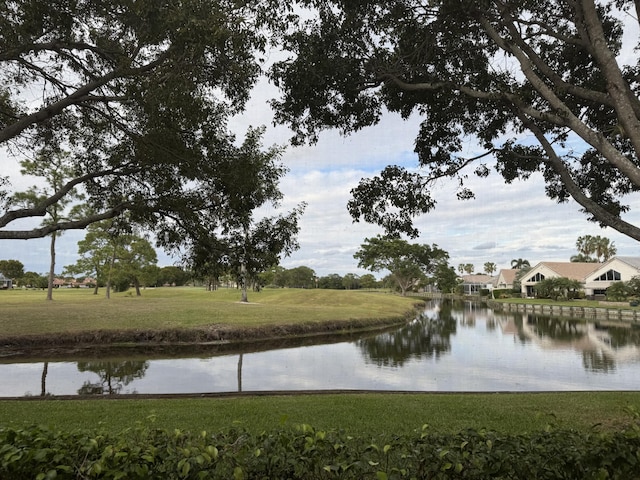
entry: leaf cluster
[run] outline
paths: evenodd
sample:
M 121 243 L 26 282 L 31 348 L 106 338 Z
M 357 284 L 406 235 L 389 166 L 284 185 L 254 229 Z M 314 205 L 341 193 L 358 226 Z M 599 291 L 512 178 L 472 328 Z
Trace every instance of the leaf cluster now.
M 430 190 L 436 179 L 449 178 L 456 182 L 461 200 L 475 197 L 466 185 L 469 174 L 485 177 L 494 169 L 509 183 L 539 175 L 545 180 L 547 196 L 561 203 L 573 197 L 589 218 L 640 240 L 640 229 L 622 220 L 621 215 L 629 209 L 621 200 L 639 189 L 640 107 L 637 63 L 621 64 L 624 23 L 638 21 L 625 13 L 634 3 L 630 1 L 610 2 L 451 0 L 430 1 L 408 0 L 393 2 L 346 2 L 342 0 L 299 1 L 318 13 L 314 18 L 298 25 L 283 41 L 290 56 L 273 67 L 270 74 L 283 93 L 273 104 L 278 122 L 290 124 L 295 133 L 294 143 L 317 140 L 320 130 L 337 127 L 344 135 L 377 123 L 388 110 L 405 118 L 416 114 L 423 120 L 415 142 L 418 170 L 391 165 L 374 178 L 364 180 L 353 191 L 349 209 L 354 219 L 377 223 L 391 233 L 417 234 L 411 218 L 429 212 L 436 204 Z M 478 151 L 470 155 L 463 153 L 469 139 L 478 142 Z
M 620 433 L 583 433 L 552 429 L 519 435 L 505 435 L 483 430 L 465 430 L 455 434 L 432 434 L 426 425 L 414 434 L 399 436 L 381 445 L 366 438 L 350 436 L 344 432 L 318 430 L 306 424 L 254 434 L 241 430 L 232 429 L 212 434 L 205 432 L 198 434 L 178 430 L 168 431 L 137 425 L 117 435 L 94 432 L 61 432 L 39 427 L 17 429 L 4 427 L 0 429 L 0 474 L 13 479 L 32 478 L 43 480 L 50 478 L 67 479 L 78 478 L 127 479 L 150 478 L 185 479 L 303 478 L 308 479 L 352 478 L 404 479 L 421 478 L 445 479 L 516 478 L 562 478 L 573 479 L 636 478 L 639 461 L 640 433 L 636 422 Z
M 242 109 L 261 70 L 258 57 L 267 44 L 265 27 L 276 27 L 280 9 L 275 2 L 176 1 L 120 0 L 113 2 L 76 0 L 36 1 L 14 0 L 0 4 L 0 107 L 0 144 L 11 144 L 17 151 L 54 153 L 64 151 L 70 155 L 65 167 L 72 173 L 66 183 L 31 207 L 0 212 L 0 229 L 21 218 L 42 216 L 76 189 L 87 193 L 89 208 L 81 219 L 57 222 L 40 230 L 1 230 L 0 238 L 35 238 L 62 229 L 86 227 L 90 223 L 130 212 L 131 220 L 153 226 L 159 217 L 184 216 L 204 201 L 198 194 L 198 185 L 209 181 L 223 165 L 226 151 L 234 145 L 234 137 L 227 132 L 227 118 Z M 35 155 L 36 166 L 48 166 L 48 155 Z

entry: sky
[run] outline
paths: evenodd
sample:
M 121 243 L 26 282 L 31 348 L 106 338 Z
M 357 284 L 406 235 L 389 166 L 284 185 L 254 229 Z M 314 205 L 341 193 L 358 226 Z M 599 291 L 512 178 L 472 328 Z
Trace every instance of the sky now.
M 640 249 L 637 242 L 611 229 L 602 229 L 595 223 L 589 222 L 574 201 L 559 205 L 545 195 L 543 182 L 540 176 L 507 185 L 496 172 L 482 179 L 470 175 L 468 185 L 476 194 L 476 199 L 467 201 L 456 200 L 456 181 L 440 181 L 432 187 L 437 204 L 433 211 L 415 220 L 421 235 L 410 242 L 437 245 L 449 253 L 449 263 L 455 267 L 462 263 L 472 263 L 477 273 L 483 271 L 485 262 L 493 262 L 499 269 L 510 268 L 511 259 L 527 259 L 532 266 L 542 261 L 568 261 L 576 252 L 576 239 L 583 235 L 601 235 L 614 242 L 620 256 L 640 256 Z M 358 267 L 353 255 L 365 240 L 383 232 L 380 227 L 363 223 L 354 223 L 346 208 L 352 190 L 362 178 L 374 176 L 387 165 L 394 164 L 414 168 L 417 164 L 417 155 L 412 151 L 421 118 L 413 117 L 406 121 L 393 114 L 386 114 L 379 124 L 344 138 L 335 131 L 324 132 L 314 146 L 288 147 L 281 159 L 290 170 L 280 183 L 283 194 L 282 211 L 288 211 L 301 202 L 307 202 L 298 239 L 301 248 L 280 263 L 285 269 L 303 265 L 312 268 L 318 276 L 371 273 Z M 287 144 L 290 135 L 288 128 L 273 125 L 268 100 L 279 94 L 275 88 L 263 80 L 258 83 L 243 115 L 232 119 L 229 127 L 241 140 L 248 126 L 267 125 L 264 146 Z M 0 259 L 17 259 L 25 265 L 25 271 L 47 272 L 49 263 L 49 239 L 0 240 Z M 83 231 L 68 231 L 57 240 L 56 273 L 77 260 L 77 242 L 85 236 Z M 20 177 L 18 159 L 0 150 L 0 175 L 8 175 L 16 191 L 26 189 L 37 179 Z M 626 198 L 632 209 L 624 218 L 633 224 L 640 225 L 640 194 Z M 159 250 L 159 266 L 174 265 L 178 260 Z M 479 152 L 474 142 L 469 139 L 460 155 L 473 156 Z

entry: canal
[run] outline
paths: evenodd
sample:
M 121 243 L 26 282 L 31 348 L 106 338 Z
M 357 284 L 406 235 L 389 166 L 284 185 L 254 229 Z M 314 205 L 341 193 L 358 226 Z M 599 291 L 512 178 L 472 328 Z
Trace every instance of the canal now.
M 401 328 L 351 338 L 325 339 L 319 344 L 309 344 L 309 338 L 285 343 L 247 345 L 245 349 L 198 346 L 147 351 L 133 347 L 115 352 L 98 349 L 54 357 L 7 356 L 0 358 L 0 397 L 59 395 L 176 394 L 315 390 L 357 390 L 434 392 L 565 391 L 638 390 L 640 386 L 640 328 L 620 323 L 599 323 L 520 312 L 497 312 L 480 303 L 432 300 L 417 318 Z

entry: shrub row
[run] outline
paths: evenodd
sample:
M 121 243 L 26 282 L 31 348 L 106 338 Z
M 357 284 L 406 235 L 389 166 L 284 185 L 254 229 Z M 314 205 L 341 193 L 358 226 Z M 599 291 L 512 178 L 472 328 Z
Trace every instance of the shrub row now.
M 489 431 L 466 430 L 455 434 L 435 434 L 424 428 L 412 435 L 399 437 L 379 445 L 335 431 L 320 431 L 306 425 L 253 435 L 243 430 L 231 429 L 222 433 L 197 435 L 179 431 L 167 431 L 139 425 L 118 435 L 82 432 L 62 432 L 39 427 L 21 429 L 0 428 L 0 479 L 144 479 L 151 478 L 174 479 L 328 479 L 339 478 L 368 479 L 483 479 L 490 478 L 513 479 L 629 479 L 640 478 L 640 427 L 636 424 L 620 432 L 609 433 L 550 430 L 524 435 L 502 435 Z

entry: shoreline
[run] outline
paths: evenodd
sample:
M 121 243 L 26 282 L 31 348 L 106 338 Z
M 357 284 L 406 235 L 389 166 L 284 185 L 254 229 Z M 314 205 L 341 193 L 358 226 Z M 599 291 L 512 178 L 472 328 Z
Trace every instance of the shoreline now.
M 177 328 L 153 330 L 106 330 L 66 333 L 0 337 L 0 363 L 4 359 L 76 356 L 80 355 L 93 357 L 116 353 L 136 353 L 149 355 L 161 351 L 172 350 L 195 349 L 204 353 L 219 352 L 231 353 L 253 347 L 252 352 L 293 344 L 300 345 L 322 342 L 343 341 L 348 338 L 368 332 L 375 333 L 404 325 L 414 317 L 420 304 L 403 316 L 384 319 L 365 319 L 310 323 L 269 325 L 258 327 L 241 327 L 224 324 L 213 324 L 195 328 Z

